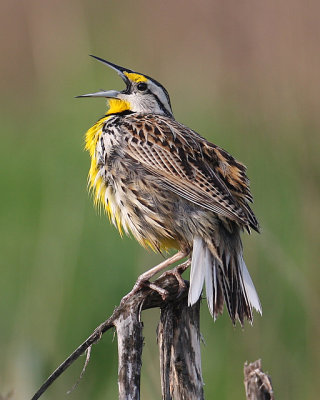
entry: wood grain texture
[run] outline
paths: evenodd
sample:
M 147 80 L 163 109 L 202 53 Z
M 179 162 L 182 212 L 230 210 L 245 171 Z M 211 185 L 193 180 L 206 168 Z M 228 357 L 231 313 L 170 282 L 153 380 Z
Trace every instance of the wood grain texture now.
M 168 303 L 165 307 L 161 309 L 161 315 L 158 330 L 158 341 L 160 353 L 160 364 L 161 376 L 162 398 L 165 400 L 199 400 L 204 399 L 201 363 L 199 316 L 200 306 L 200 301 L 190 308 L 187 304 L 187 298 L 181 300 Z

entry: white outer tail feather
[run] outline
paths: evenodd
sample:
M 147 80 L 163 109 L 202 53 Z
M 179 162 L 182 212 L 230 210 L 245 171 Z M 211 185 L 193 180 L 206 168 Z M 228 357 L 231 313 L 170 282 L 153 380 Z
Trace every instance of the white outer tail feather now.
M 216 303 L 217 289 L 217 268 L 220 261 L 211 254 L 204 240 L 198 236 L 195 236 L 193 244 L 193 250 L 190 275 L 190 285 L 188 299 L 188 305 L 191 306 L 197 302 L 202 292 L 204 280 L 206 284 L 206 291 L 209 309 L 215 320 L 217 315 L 214 309 L 214 304 Z M 238 264 L 240 268 L 239 275 L 241 288 L 245 297 L 250 305 L 258 311 L 262 315 L 262 310 L 258 295 L 244 261 L 241 252 L 238 256 Z M 228 253 L 225 258 L 230 259 L 230 255 Z M 215 294 L 215 299 L 213 299 L 213 289 Z
M 190 285 L 188 297 L 188 305 L 191 306 L 197 302 L 201 294 L 204 282 L 205 276 L 206 267 L 205 262 L 206 246 L 204 242 L 200 237 L 196 236 L 193 243 L 193 251 L 191 264 L 190 279 Z
M 243 258 L 242 254 L 239 254 L 238 259 L 239 264 L 241 269 L 240 273 L 241 283 L 242 288 L 249 302 L 256 310 L 258 312 L 262 315 L 262 309 L 260 301 L 252 280 Z
M 213 293 L 213 288 L 216 289 L 216 279 L 215 266 L 212 262 L 210 253 L 207 247 L 205 249 L 205 275 L 206 289 L 208 306 L 210 311 L 211 315 L 215 315 L 213 313 L 214 308 Z

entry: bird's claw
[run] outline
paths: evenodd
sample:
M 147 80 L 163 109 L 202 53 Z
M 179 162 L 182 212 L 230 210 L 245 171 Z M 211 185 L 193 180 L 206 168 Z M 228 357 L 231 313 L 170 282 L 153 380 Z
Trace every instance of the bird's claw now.
M 182 294 L 187 288 L 187 286 L 185 281 L 181 276 L 183 272 L 187 269 L 190 264 L 190 260 L 189 260 L 184 263 L 181 264 L 166 272 L 165 273 L 166 276 L 170 275 L 175 277 L 179 285 L 177 298 L 179 298 Z
M 158 293 L 161 297 L 164 302 L 167 298 L 169 294 L 169 292 L 167 290 L 160 287 L 155 284 L 148 281 L 147 281 L 143 284 L 148 287 L 152 290 Z

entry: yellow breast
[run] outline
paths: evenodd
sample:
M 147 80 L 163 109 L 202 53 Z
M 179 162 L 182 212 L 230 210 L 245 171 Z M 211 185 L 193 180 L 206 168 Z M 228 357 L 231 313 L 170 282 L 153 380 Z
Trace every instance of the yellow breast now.
M 89 153 L 91 158 L 91 162 L 88 177 L 88 184 L 90 191 L 92 191 L 94 198 L 94 202 L 97 207 L 102 206 L 107 213 L 111 221 L 118 227 L 120 234 L 122 234 L 122 230 L 120 216 L 120 211 L 115 204 L 111 189 L 107 187 L 105 180 L 99 175 L 99 169 L 97 165 L 96 152 L 96 146 L 102 134 L 102 129 L 105 122 L 112 116 L 108 115 L 102 118 L 87 131 L 85 139 L 85 148 Z
M 101 205 L 106 211 L 110 219 L 118 228 L 121 235 L 122 231 L 120 216 L 120 211 L 113 198 L 112 191 L 107 189 L 106 183 L 100 175 L 99 177 L 99 168 L 97 167 L 96 148 L 98 141 L 102 134 L 102 130 L 104 125 L 112 116 L 114 114 L 120 113 L 130 109 L 130 104 L 126 101 L 119 99 L 109 99 L 108 102 L 109 109 L 107 114 L 88 130 L 85 137 L 85 149 L 89 152 L 91 159 L 91 163 L 88 178 L 88 183 L 89 189 L 94 193 L 94 202 L 97 206 Z
M 121 235 L 130 231 L 140 244 L 146 247 L 150 247 L 155 251 L 165 251 L 172 247 L 179 248 L 179 244 L 171 237 L 164 233 L 163 235 L 160 234 L 157 240 L 157 246 L 148 234 L 147 229 L 143 233 L 139 231 L 132 225 L 135 218 L 128 218 L 129 209 L 123 209 L 125 201 L 119 202 L 119 193 L 115 193 L 113 188 L 108 187 L 103 174 L 104 169 L 99 167 L 96 155 L 96 148 L 103 132 L 103 125 L 113 116 L 109 115 L 116 107 L 118 111 L 122 103 L 115 100 L 114 103 L 110 102 L 111 106 L 107 115 L 101 119 L 87 131 L 85 139 L 85 149 L 89 152 L 91 159 L 91 163 L 88 178 L 88 186 L 94 197 L 94 202 L 97 207 L 101 206 L 107 213 L 111 222 L 117 227 Z

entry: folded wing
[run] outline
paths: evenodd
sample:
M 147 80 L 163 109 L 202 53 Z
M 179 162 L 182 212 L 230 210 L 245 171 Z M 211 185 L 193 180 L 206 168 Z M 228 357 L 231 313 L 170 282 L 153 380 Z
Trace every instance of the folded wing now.
M 195 132 L 172 119 L 162 116 L 149 115 L 137 116 L 129 115 L 124 118 L 122 128 L 126 144 L 125 148 L 126 156 L 138 162 L 149 172 L 160 179 L 163 187 L 196 204 L 229 219 L 237 221 L 242 225 L 258 230 L 258 222 L 249 206 L 248 201 L 252 201 L 248 180 L 245 173 L 245 167 L 223 150 L 207 141 Z

